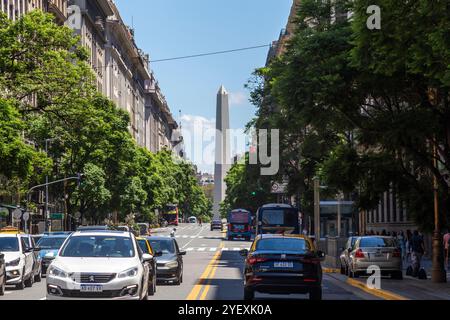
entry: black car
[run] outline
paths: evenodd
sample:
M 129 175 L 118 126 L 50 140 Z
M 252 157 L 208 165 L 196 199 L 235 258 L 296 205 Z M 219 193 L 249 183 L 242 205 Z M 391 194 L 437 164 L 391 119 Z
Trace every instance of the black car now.
M 173 238 L 157 237 L 151 237 L 147 238 L 152 248 L 156 253 L 161 254 L 161 256 L 157 257 L 157 281 L 171 282 L 176 285 L 180 285 L 183 281 L 183 260 L 182 256 L 186 255 L 186 251 L 180 251 L 177 241 Z
M 4 258 L 4 254 L 0 253 L 0 296 L 2 296 L 5 294 L 6 280 L 6 267 Z
M 316 251 L 312 243 L 308 238 L 298 235 L 258 235 L 255 240 L 250 250 L 242 250 L 241 255 L 246 257 L 244 272 L 245 285 L 244 290 L 244 300 L 253 300 L 256 292 L 272 294 L 309 294 L 310 300 L 322 300 L 322 271 L 321 262 L 324 256 L 322 252 Z
M 211 231 L 216 230 L 214 229 L 218 229 L 222 231 L 223 231 L 223 224 L 221 220 L 213 220 L 211 223 Z

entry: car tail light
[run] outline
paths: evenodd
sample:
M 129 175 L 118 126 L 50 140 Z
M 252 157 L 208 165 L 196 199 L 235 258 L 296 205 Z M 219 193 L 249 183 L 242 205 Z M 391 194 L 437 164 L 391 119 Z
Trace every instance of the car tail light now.
M 228 224 L 228 230 L 232 231 L 231 230 L 231 224 Z
M 355 258 L 365 258 L 365 256 L 362 250 L 360 249 L 358 249 L 355 254 Z
M 396 249 L 395 251 L 394 249 L 393 256 L 395 258 L 400 258 L 401 256 L 401 251 L 400 249 Z
M 318 280 L 314 279 L 307 278 L 302 281 L 310 283 L 317 282 L 317 281 Z
M 257 263 L 260 263 L 268 261 L 268 259 L 266 258 L 256 257 L 252 256 L 248 258 L 248 263 L 251 265 L 253 265 Z

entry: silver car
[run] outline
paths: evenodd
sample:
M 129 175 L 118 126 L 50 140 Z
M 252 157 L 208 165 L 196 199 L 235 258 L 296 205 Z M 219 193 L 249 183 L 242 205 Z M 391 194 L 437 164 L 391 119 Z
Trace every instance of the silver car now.
M 49 267 L 47 275 L 47 300 L 85 299 L 102 299 L 135 300 L 147 299 L 150 279 L 149 274 L 149 266 L 154 256 L 142 252 L 134 235 L 128 232 L 110 231 L 81 231 L 73 234 L 65 241 L 54 260 Z
M 355 278 L 361 275 L 367 275 L 369 267 L 376 266 L 380 268 L 382 275 L 389 275 L 394 279 L 403 279 L 401 251 L 394 237 L 372 236 L 367 237 L 361 237 L 357 239 L 353 248 L 349 256 L 349 276 Z
M 349 237 L 344 248 L 341 248 L 342 254 L 341 252 L 340 259 L 340 270 L 341 274 L 346 275 L 348 275 L 349 271 L 350 259 L 350 254 L 352 251 L 358 237 Z

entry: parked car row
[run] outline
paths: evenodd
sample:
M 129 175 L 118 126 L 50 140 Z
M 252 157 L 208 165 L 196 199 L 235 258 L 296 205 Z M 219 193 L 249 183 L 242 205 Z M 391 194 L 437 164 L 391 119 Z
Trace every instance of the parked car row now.
M 340 268 L 341 273 L 353 278 L 356 278 L 363 275 L 367 275 L 368 268 L 372 266 L 376 266 L 380 268 L 382 275 L 388 275 L 394 279 L 403 279 L 403 267 L 402 263 L 401 250 L 395 238 L 383 236 L 367 236 L 363 237 L 350 237 L 342 251 L 340 258 L 341 267 Z

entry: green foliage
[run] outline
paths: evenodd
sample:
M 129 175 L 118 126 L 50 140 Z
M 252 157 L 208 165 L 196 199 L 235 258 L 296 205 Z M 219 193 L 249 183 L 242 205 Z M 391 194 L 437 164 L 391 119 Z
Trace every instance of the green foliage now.
M 304 212 L 312 214 L 312 176 L 320 176 L 333 192 L 342 191 L 349 196 L 357 193 L 356 201 L 360 210 L 370 210 L 376 207 L 383 192 L 393 189 L 405 204 L 409 212 L 425 231 L 433 228 L 432 180 L 436 177 L 439 187 L 441 217 L 449 219 L 450 191 L 444 175 L 450 171 L 449 119 L 450 53 L 448 38 L 450 15 L 447 2 L 419 0 L 400 3 L 394 0 L 380 0 L 375 3 L 366 0 L 346 1 L 333 1 L 343 9 L 352 8 L 353 14 L 352 22 L 344 19 L 331 23 L 330 12 L 332 1 L 303 0 L 298 13 L 296 30 L 288 45 L 287 52 L 267 67 L 256 71 L 250 84 L 252 100 L 258 107 L 257 117 L 248 125 L 258 128 L 281 128 L 281 173 L 289 177 L 289 194 L 300 194 Z M 373 4 L 380 5 L 382 14 L 382 30 L 367 29 L 367 7 Z M 439 171 L 434 167 L 432 147 L 434 143 L 439 150 Z M 244 180 L 231 183 L 245 184 Z M 240 188 L 232 185 L 231 190 Z
M 157 222 L 155 209 L 163 210 L 168 203 L 176 203 L 187 213 L 208 218 L 211 213 L 211 203 L 197 184 L 193 164 L 177 161 L 168 150 L 153 154 L 138 146 L 129 133 L 130 120 L 127 112 L 119 109 L 110 101 L 96 92 L 95 77 L 88 64 L 88 54 L 70 29 L 56 25 L 53 21 L 53 16 L 36 10 L 14 21 L 9 20 L 0 13 L 0 197 L 20 199 L 29 187 L 43 182 L 43 175 L 49 174 L 49 181 L 85 173 L 83 184 L 68 183 L 49 188 L 53 199 L 65 199 L 68 212 L 72 216 L 79 211 L 83 218 L 99 224 L 115 215 L 122 221 L 136 216 L 140 221 Z M 35 149 L 43 149 L 48 138 L 48 157 Z M 34 142 L 33 146 L 25 143 L 25 139 Z

